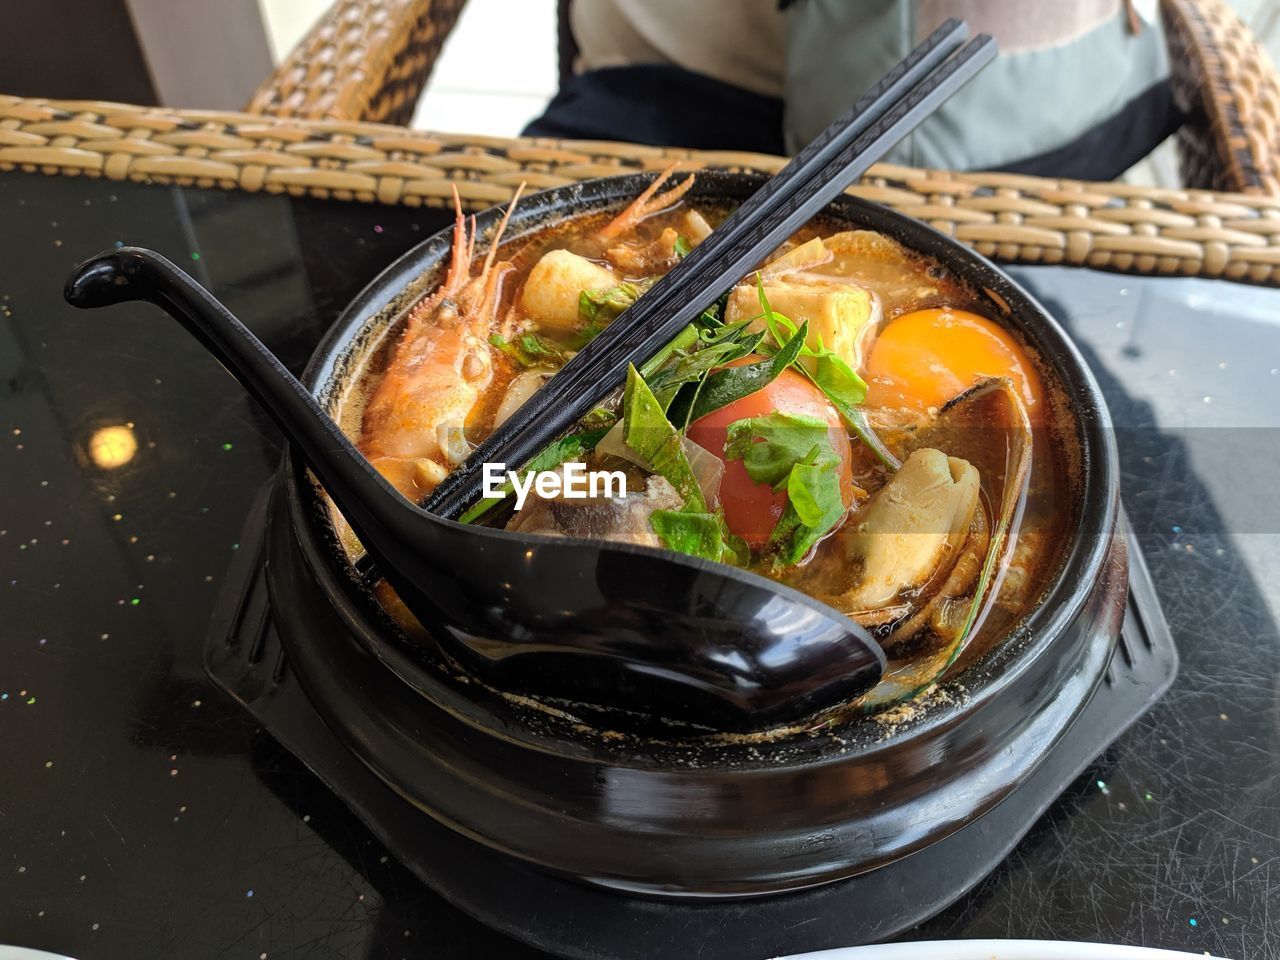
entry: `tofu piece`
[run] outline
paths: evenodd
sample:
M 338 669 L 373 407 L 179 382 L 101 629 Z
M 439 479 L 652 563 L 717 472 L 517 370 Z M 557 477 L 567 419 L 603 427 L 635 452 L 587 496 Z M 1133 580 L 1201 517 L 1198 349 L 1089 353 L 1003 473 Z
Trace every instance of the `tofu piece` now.
M 603 266 L 566 250 L 551 250 L 534 265 L 527 278 L 520 297 L 520 304 L 529 316 L 543 328 L 551 331 L 570 332 L 580 328 L 579 301 L 582 292 L 596 292 L 616 286 L 618 281 L 613 272 Z
M 877 303 L 869 291 L 853 284 L 798 284 L 779 280 L 763 284 L 772 310 L 789 318 L 797 324 L 808 321 L 807 345 L 816 348 L 820 342 L 843 358 L 856 371 L 862 363 L 861 349 L 865 333 L 875 325 L 879 314 Z M 726 311 L 726 322 L 732 323 L 758 316 L 761 312 L 757 290 L 754 284 L 743 284 L 734 288 L 730 295 Z M 762 317 L 751 325 L 750 329 L 765 329 Z M 806 363 L 812 363 L 814 358 L 804 358 Z

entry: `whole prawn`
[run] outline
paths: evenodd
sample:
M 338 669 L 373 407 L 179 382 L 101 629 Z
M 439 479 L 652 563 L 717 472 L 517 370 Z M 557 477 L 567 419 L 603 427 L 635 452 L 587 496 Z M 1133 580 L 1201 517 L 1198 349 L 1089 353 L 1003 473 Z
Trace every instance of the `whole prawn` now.
M 470 453 L 471 445 L 464 434 L 467 421 L 494 376 L 494 360 L 490 341 L 503 282 L 515 268 L 510 262 L 495 260 L 501 238 L 523 189 L 522 184 L 501 220 L 480 271 L 471 277 L 477 230 L 473 216 L 468 225 L 455 187 L 455 220 L 449 267 L 442 285 L 411 308 L 389 364 L 368 401 L 363 414 L 359 447 L 372 463 L 406 498 L 420 502 Z M 659 193 L 676 169 L 672 165 L 595 236 L 601 248 L 617 245 L 645 218 L 676 203 L 693 184 L 693 177 Z M 623 251 L 620 245 L 609 252 Z
M 363 414 L 359 447 L 379 471 L 407 498 L 420 502 L 472 449 L 464 431 L 469 417 L 492 380 L 494 368 L 490 337 L 503 282 L 515 266 L 495 260 L 499 244 L 522 190 L 517 190 L 498 227 L 479 273 L 471 277 L 476 238 L 475 218 L 466 219 L 455 187 L 455 220 L 449 267 L 442 285 L 411 308 L 390 362 L 369 399 Z

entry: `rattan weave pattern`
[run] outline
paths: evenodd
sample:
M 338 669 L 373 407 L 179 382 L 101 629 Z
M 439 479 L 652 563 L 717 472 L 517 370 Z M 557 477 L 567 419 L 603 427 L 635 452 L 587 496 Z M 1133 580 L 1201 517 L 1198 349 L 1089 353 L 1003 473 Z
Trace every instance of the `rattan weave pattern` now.
M 701 152 L 602 142 L 513 139 L 419 132 L 386 125 L 340 121 L 308 121 L 206 111 L 183 111 L 95 102 L 49 101 L 0 95 L 0 170 L 17 170 L 409 205 L 447 205 L 455 182 L 465 205 L 474 210 L 507 200 L 522 180 L 535 189 L 637 169 L 658 169 L 674 163 L 687 170 L 708 167 L 775 172 L 786 160 L 759 154 Z M 1097 184 L 996 173 L 957 173 L 881 165 L 850 192 L 908 213 L 1004 262 L 1084 265 L 1133 273 L 1219 277 L 1280 285 L 1280 198 L 1189 189 L 1161 190 L 1116 183 Z
M 1177 103 L 1190 117 L 1178 134 L 1184 182 L 1198 186 L 1273 194 L 1280 193 L 1280 154 L 1276 138 L 1280 132 L 1280 80 L 1269 57 L 1225 0 L 1162 0 L 1162 10 L 1169 42 Z
M 357 119 L 401 124 L 409 122 L 442 44 L 456 21 L 465 0 L 338 0 L 261 86 L 246 109 L 250 113 L 318 119 Z
M 1267 193 L 1280 193 L 1280 158 L 1277 154 L 1277 115 L 1280 111 L 1280 81 L 1270 60 L 1226 0 L 1160 0 L 1169 47 L 1175 93 L 1188 118 L 1178 136 L 1184 184 L 1212 189 Z M 338 0 L 307 37 L 265 83 L 247 109 L 251 112 L 296 117 L 407 122 L 440 48 L 466 0 Z

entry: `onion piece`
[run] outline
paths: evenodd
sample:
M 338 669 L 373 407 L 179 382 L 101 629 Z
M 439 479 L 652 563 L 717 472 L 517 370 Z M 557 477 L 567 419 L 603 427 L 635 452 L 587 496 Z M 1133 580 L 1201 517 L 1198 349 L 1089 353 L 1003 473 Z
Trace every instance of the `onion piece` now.
M 624 422 L 620 418 L 609 431 L 596 443 L 595 451 L 597 455 L 616 457 L 635 464 L 650 472 L 653 470 L 637 453 L 626 446 L 623 438 Z
M 803 270 L 824 264 L 832 260 L 834 255 L 826 248 L 821 238 L 816 237 L 795 247 L 768 263 L 759 271 L 761 279 L 766 282 Z
M 720 488 L 725 466 L 721 459 L 700 445 L 686 437 L 682 437 L 682 447 L 701 490 L 709 511 L 713 512 L 720 506 Z
M 718 507 L 720 487 L 724 469 L 723 460 L 686 437 L 681 436 L 681 446 L 709 509 L 713 511 Z M 646 459 L 626 445 L 623 432 L 624 424 L 621 420 L 596 444 L 595 451 L 598 455 L 613 456 L 634 464 L 649 473 L 655 473 L 654 468 Z
M 695 247 L 704 241 L 712 233 L 712 227 L 701 213 L 690 208 L 685 214 L 685 229 L 689 243 Z

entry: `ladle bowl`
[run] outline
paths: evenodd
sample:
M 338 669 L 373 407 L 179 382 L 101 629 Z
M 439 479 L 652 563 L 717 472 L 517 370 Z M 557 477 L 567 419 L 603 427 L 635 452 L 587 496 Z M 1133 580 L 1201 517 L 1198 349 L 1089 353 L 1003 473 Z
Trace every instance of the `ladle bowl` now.
M 238 319 L 189 276 L 158 253 L 126 246 L 81 263 L 66 284 L 66 300 L 83 309 L 141 300 L 160 306 L 195 336 L 263 406 L 298 449 L 404 603 L 448 655 L 495 686 L 524 693 L 598 703 L 720 730 L 749 730 L 793 720 L 867 691 L 884 672 L 885 655 L 865 630 L 835 610 L 802 593 L 746 571 L 661 550 L 628 544 L 520 534 L 441 519 L 408 501 L 377 472 L 303 386 Z

